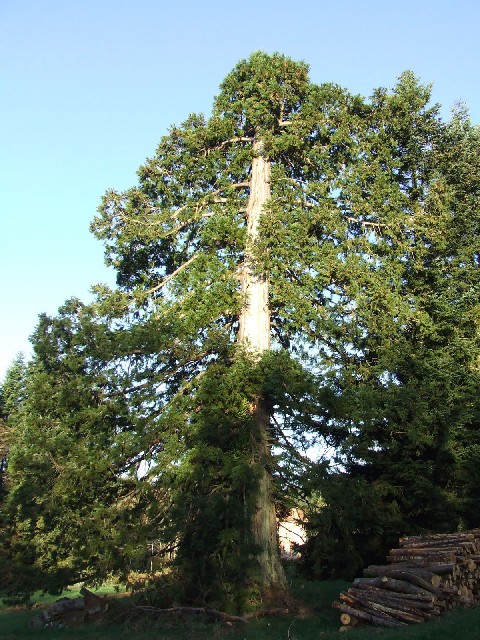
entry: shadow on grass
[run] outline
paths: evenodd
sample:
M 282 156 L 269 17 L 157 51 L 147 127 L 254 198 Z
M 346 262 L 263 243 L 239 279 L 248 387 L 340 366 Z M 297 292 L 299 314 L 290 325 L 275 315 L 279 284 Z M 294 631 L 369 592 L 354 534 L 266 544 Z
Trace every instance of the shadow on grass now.
M 348 585 L 342 582 L 291 581 L 292 596 L 299 602 L 305 603 L 305 608 L 298 613 L 284 616 L 253 620 L 244 626 L 225 625 L 218 622 L 207 622 L 197 616 L 177 618 L 167 617 L 156 620 L 140 620 L 104 625 L 92 625 L 60 630 L 34 630 L 28 628 L 28 621 L 39 612 L 34 609 L 5 609 L 0 612 L 0 640 L 28 640 L 39 637 L 48 640 L 59 638 L 66 640 L 144 640 L 202 640 L 207 639 L 224 640 L 338 640 L 346 635 L 339 632 L 339 612 L 331 608 L 331 604 Z M 369 627 L 357 627 L 348 634 L 348 640 L 447 640 L 480 640 L 480 607 L 473 609 L 458 609 L 428 623 L 392 630 Z M 71 591 L 66 595 L 75 596 L 75 591 Z

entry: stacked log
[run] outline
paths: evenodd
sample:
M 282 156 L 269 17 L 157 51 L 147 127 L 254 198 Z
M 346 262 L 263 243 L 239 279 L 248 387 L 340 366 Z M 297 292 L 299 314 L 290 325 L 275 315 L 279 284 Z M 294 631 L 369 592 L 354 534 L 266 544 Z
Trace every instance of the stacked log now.
M 371 565 L 364 570 L 364 577 L 355 579 L 351 588 L 341 593 L 339 602 L 334 602 L 333 606 L 341 611 L 342 630 L 348 630 L 359 622 L 388 627 L 394 627 L 426 622 L 457 606 L 475 606 L 480 600 L 480 528 L 464 532 L 452 534 L 435 534 L 400 538 L 399 547 L 390 550 L 386 565 Z

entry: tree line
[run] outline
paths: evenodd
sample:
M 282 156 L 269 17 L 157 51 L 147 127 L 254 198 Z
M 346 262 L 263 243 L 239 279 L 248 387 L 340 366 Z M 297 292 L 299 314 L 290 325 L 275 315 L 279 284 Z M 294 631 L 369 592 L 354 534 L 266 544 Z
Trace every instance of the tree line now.
M 379 88 L 367 100 L 333 84 L 312 84 L 305 63 L 259 52 L 238 63 L 221 84 L 210 117 L 194 114 L 163 136 L 154 155 L 138 170 L 138 184 L 125 192 L 106 192 L 91 230 L 104 245 L 106 260 L 117 272 L 116 287 L 96 286 L 93 304 L 71 298 L 53 318 L 42 314 L 32 336 L 33 360 L 15 360 L 2 385 L 0 439 L 2 574 L 5 593 L 28 593 L 39 586 L 53 590 L 80 580 L 93 583 L 114 575 L 124 578 L 143 561 L 148 541 L 160 541 L 163 549 L 173 551 L 179 598 L 187 602 L 202 600 L 240 610 L 266 593 L 285 593 L 287 586 L 276 543 L 276 516 L 298 506 L 305 512 L 308 537 L 299 564 L 312 577 L 353 576 L 363 565 L 380 559 L 399 536 L 480 526 L 478 487 L 480 479 L 479 386 L 480 132 L 460 105 L 446 122 L 431 100 L 431 86 L 423 85 L 412 72 L 404 72 L 391 90 Z

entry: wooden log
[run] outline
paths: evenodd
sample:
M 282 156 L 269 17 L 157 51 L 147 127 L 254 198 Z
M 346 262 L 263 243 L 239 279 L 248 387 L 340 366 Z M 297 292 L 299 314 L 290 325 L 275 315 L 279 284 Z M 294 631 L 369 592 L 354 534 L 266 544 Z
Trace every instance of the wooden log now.
M 340 617 L 341 622 L 343 626 L 348 626 L 353 627 L 357 625 L 358 623 L 358 619 L 354 617 L 347 613 L 342 613 Z
M 42 613 L 46 621 L 55 620 L 68 612 L 77 611 L 84 611 L 85 605 L 83 596 L 76 598 L 62 598 L 58 600 L 50 606 Z
M 452 543 L 468 541 L 473 541 L 476 537 L 480 537 L 480 534 L 476 534 L 475 531 L 467 531 L 467 532 L 448 534 L 432 534 L 417 536 L 405 536 L 400 538 L 399 541 L 400 546 L 405 546 L 423 543 L 427 543 L 431 545 L 439 544 L 440 542 L 445 541 L 448 543 Z
M 416 602 L 420 602 L 430 604 L 436 603 L 434 604 L 436 605 L 438 601 L 434 595 L 430 593 L 424 595 L 422 594 L 413 594 L 401 593 L 387 590 L 381 587 L 378 587 L 366 585 L 362 585 L 358 590 L 363 591 L 370 593 L 380 592 L 384 594 L 389 594 L 389 597 L 399 598 L 404 599 L 407 601 L 412 600 Z M 355 591 L 355 587 L 351 587 L 347 593 L 351 591 Z
M 363 570 L 364 576 L 367 577 L 373 577 L 381 575 L 386 575 L 394 571 L 405 571 L 416 574 L 418 576 L 428 580 L 435 574 L 426 567 L 420 567 L 413 563 L 402 562 L 400 563 L 381 565 L 370 565 Z
M 431 617 L 424 613 L 426 612 L 419 612 L 411 610 L 407 610 L 401 607 L 396 606 L 391 603 L 385 604 L 381 603 L 377 603 L 372 607 L 379 610 L 401 621 L 409 623 L 422 623 Z
M 388 565 L 370 565 L 363 570 L 364 577 L 378 577 L 387 576 L 399 571 L 404 571 L 430 582 L 435 586 L 434 582 L 438 582 L 441 580 L 440 576 L 425 568 L 416 566 L 416 565 L 405 563 L 396 563 Z
M 398 580 L 410 583 L 424 590 L 433 593 L 436 597 L 441 597 L 442 593 L 438 588 L 434 587 L 432 583 L 416 575 L 412 572 L 402 571 L 404 570 L 399 570 L 390 572 L 388 577 Z
M 423 588 L 411 583 L 404 580 L 386 577 L 382 577 L 382 582 L 385 588 L 397 592 L 404 593 L 408 593 L 418 595 L 425 595 L 432 591 Z
M 377 598 L 368 597 L 364 595 L 357 596 L 350 592 L 346 594 L 341 594 L 341 598 L 350 606 L 357 608 L 358 605 L 362 610 L 366 610 L 375 614 L 379 612 L 387 615 L 407 623 L 419 623 L 424 621 L 425 619 L 422 615 L 413 611 L 409 612 L 394 604 L 382 602 Z
M 431 571 L 437 575 L 442 575 L 453 574 L 456 572 L 457 568 L 456 564 L 453 562 L 433 562 L 428 565 L 428 570 Z
M 461 585 L 460 588 L 460 596 L 467 598 L 471 598 L 472 594 L 472 590 L 467 587 L 469 586 L 465 585 Z
M 369 585 L 378 587 L 397 592 L 404 593 L 428 595 L 430 592 L 408 582 L 391 578 L 384 576 L 386 577 L 368 578 L 358 578 L 354 579 L 353 584 L 354 586 Z
M 431 540 L 428 539 L 410 542 L 403 542 L 399 539 L 399 546 L 404 549 L 426 548 L 465 547 L 470 549 L 475 548 L 476 542 L 472 535 L 472 537 L 467 537 L 463 539 L 455 538 L 446 538 Z
M 439 615 L 444 611 L 462 605 L 471 606 L 480 601 L 480 529 L 452 534 L 438 534 L 402 537 L 399 541 L 399 548 L 391 549 L 387 559 L 388 565 L 371 565 L 364 570 L 364 577 L 355 579 L 351 588 L 341 596 L 342 601 L 338 606 L 351 607 L 357 617 L 373 624 L 382 624 L 371 620 L 380 618 L 383 622 L 383 626 L 392 626 L 392 618 L 404 624 L 421 622 Z
M 346 595 L 349 597 L 360 597 L 366 598 L 370 601 L 393 605 L 414 613 L 422 610 L 422 615 L 440 615 L 440 608 L 437 606 L 432 598 L 429 602 L 418 600 L 418 596 L 410 596 L 410 599 L 406 598 L 407 594 L 404 595 L 378 589 L 362 590 L 349 589 Z
M 386 559 L 388 563 L 404 562 L 408 562 L 418 564 L 421 566 L 423 565 L 427 565 L 431 562 L 442 563 L 454 563 L 458 560 L 454 553 L 449 553 L 447 554 L 440 554 L 428 557 L 424 556 L 410 556 L 406 555 L 402 556 L 396 556 L 388 555 Z
M 455 597 L 460 595 L 460 591 L 458 588 L 454 587 L 447 587 L 441 586 L 440 588 L 441 592 L 450 598 L 455 598 Z
M 339 602 L 334 602 L 332 606 L 345 613 L 347 613 L 356 618 L 374 625 L 388 627 L 393 627 L 406 626 L 406 624 L 387 615 L 380 615 L 380 611 L 378 614 L 373 614 L 366 611 L 358 610 Z
M 424 548 L 426 547 L 403 548 L 394 548 L 389 551 L 389 555 L 396 556 L 402 556 L 427 557 L 427 558 L 444 555 L 462 555 L 464 551 L 463 548 L 456 547 L 432 547 Z
M 455 573 L 458 569 L 456 562 L 432 562 L 425 560 L 416 561 L 410 557 L 406 560 L 393 563 L 386 565 L 369 565 L 372 567 L 392 567 L 392 570 L 400 569 L 409 570 L 413 569 L 418 572 L 427 572 L 430 574 L 443 575 Z M 426 577 L 425 575 L 421 577 Z

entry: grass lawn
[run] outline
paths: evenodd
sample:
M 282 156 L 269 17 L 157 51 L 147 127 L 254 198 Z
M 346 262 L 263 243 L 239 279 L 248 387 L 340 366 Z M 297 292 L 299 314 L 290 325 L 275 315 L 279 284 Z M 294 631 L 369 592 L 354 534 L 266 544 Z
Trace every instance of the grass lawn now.
M 3 608 L 0 612 L 0 640 L 26 640 L 35 638 L 73 640 L 207 640 L 301 640 L 332 640 L 336 639 L 363 640 L 457 640 L 480 640 L 480 606 L 475 609 L 458 609 L 447 614 L 435 621 L 402 629 L 388 630 L 365 626 L 356 628 L 347 634 L 339 632 L 339 612 L 331 608 L 332 601 L 338 598 L 339 592 L 349 586 L 342 582 L 320 582 L 298 581 L 292 585 L 292 592 L 296 599 L 303 601 L 314 611 L 313 615 L 307 616 L 292 615 L 254 620 L 245 625 L 230 626 L 216 622 L 206 622 L 193 618 L 173 619 L 169 617 L 158 620 L 105 625 L 93 625 L 61 630 L 33 630 L 28 628 L 28 622 L 36 613 L 35 609 Z M 53 601 L 55 596 L 36 600 L 42 602 Z M 73 590 L 66 595 L 73 597 L 79 594 Z

